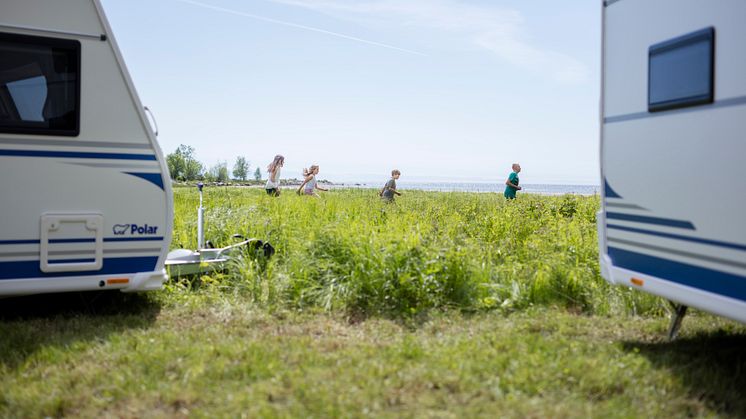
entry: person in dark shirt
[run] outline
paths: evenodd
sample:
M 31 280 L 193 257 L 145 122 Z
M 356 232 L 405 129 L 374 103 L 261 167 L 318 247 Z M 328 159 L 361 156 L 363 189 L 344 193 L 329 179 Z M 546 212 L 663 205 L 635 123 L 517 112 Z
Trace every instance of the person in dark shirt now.
M 387 181 L 385 185 L 379 193 L 382 199 L 388 202 L 393 202 L 395 195 L 402 195 L 396 189 L 396 181 L 401 175 L 400 170 L 394 169 L 391 173 L 391 179 Z

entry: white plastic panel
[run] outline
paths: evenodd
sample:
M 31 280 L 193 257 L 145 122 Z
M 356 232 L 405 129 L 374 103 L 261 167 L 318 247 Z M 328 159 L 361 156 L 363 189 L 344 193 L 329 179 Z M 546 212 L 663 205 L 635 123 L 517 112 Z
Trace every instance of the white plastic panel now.
M 93 271 L 100 270 L 103 265 L 103 216 L 99 214 L 54 214 L 46 213 L 41 216 L 40 265 L 41 272 L 64 272 Z

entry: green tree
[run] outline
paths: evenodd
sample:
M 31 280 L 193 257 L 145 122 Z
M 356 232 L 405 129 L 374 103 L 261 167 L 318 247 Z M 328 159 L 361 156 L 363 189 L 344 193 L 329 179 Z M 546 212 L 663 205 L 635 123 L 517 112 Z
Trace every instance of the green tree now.
M 194 149 L 193 147 L 181 144 L 174 153 L 167 155 L 166 159 L 171 178 L 175 180 L 186 181 L 196 180 L 200 178 L 205 167 L 194 157 Z
M 205 175 L 205 180 L 213 182 L 226 182 L 229 180 L 227 162 L 218 162 L 217 164 L 211 167 Z
M 259 167 L 257 167 L 255 172 L 254 173 L 254 177 L 257 181 L 262 179 L 262 175 L 261 171 Z
M 203 178 L 204 165 L 197 160 L 191 159 L 186 160 L 185 175 L 186 180 L 197 180 Z
M 245 157 L 241 156 L 237 156 L 233 169 L 233 179 L 246 180 L 248 175 L 249 169 L 249 164 Z
M 223 162 L 220 166 L 218 173 L 218 181 L 221 182 L 226 182 L 230 180 L 229 175 L 227 164 L 227 162 Z
M 179 153 L 177 148 L 177 151 L 173 153 L 167 155 L 166 160 L 171 179 L 176 180 L 184 180 L 185 166 L 183 155 Z

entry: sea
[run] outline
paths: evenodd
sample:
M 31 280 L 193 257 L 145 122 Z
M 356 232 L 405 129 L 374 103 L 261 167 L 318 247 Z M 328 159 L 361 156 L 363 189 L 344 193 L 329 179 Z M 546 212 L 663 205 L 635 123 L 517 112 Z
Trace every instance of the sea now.
M 415 182 L 397 181 L 397 189 L 402 190 L 412 190 L 454 192 L 503 193 L 505 188 L 505 184 L 484 182 Z M 518 193 L 523 193 L 545 195 L 563 195 L 567 194 L 586 195 L 595 195 L 600 193 L 600 185 L 541 184 L 521 184 L 522 190 Z M 365 188 L 381 188 L 383 184 L 358 182 L 338 183 L 334 182 L 334 187 Z

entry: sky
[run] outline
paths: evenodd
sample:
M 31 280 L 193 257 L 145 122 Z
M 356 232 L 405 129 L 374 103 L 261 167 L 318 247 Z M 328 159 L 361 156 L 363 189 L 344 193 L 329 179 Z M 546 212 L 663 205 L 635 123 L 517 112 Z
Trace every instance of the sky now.
M 320 164 L 320 178 L 336 181 L 385 181 L 394 167 L 402 171 L 402 181 L 463 181 L 504 182 L 514 161 L 522 164 L 521 183 L 598 184 L 600 25 L 600 0 L 221 0 L 101 0 L 143 105 L 150 107 L 158 123 L 160 145 L 166 155 L 182 144 L 194 147 L 196 158 L 209 167 L 224 161 L 231 170 L 237 156 L 244 156 L 251 163 L 251 173 L 259 166 L 263 172 L 276 153 L 286 157 L 282 178 L 301 177 L 302 167 Z

